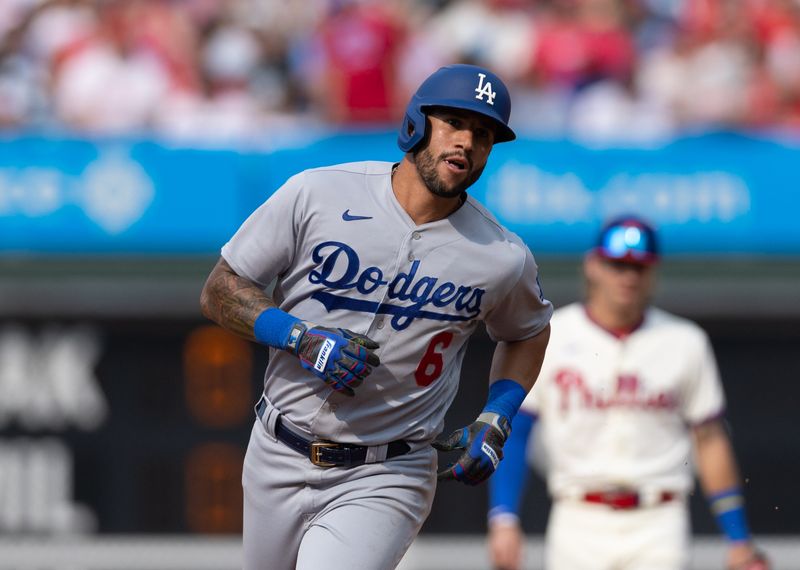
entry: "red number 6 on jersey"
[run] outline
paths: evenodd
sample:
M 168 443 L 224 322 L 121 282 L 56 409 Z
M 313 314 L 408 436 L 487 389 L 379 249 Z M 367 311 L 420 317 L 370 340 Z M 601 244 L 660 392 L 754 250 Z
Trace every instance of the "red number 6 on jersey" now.
M 442 371 L 444 363 L 442 353 L 451 343 L 454 336 L 452 332 L 440 332 L 433 337 L 415 372 L 416 383 L 420 386 L 424 387 L 429 385 L 439 377 Z

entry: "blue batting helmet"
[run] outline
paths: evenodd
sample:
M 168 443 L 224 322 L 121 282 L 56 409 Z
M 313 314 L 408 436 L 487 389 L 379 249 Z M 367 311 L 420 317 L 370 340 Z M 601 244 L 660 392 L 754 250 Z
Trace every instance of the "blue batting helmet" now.
M 495 143 L 511 141 L 517 137 L 508 125 L 511 109 L 511 103 L 508 89 L 499 77 L 487 69 L 478 66 L 462 64 L 455 64 L 440 68 L 426 79 L 420 86 L 409 102 L 398 138 L 398 146 L 405 152 L 411 151 L 424 139 L 426 126 L 426 109 L 435 106 L 448 107 L 472 111 L 487 116 L 496 123 Z
M 599 234 L 594 250 L 597 255 L 606 259 L 624 261 L 646 265 L 653 264 L 659 260 L 659 250 L 655 231 L 652 226 L 635 216 L 625 216 L 613 220 L 604 225 Z

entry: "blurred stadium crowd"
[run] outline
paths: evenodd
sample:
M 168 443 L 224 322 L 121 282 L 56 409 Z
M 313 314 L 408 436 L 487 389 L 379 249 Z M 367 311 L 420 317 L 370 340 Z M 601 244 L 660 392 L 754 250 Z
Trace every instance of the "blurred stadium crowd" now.
M 414 86 L 440 65 L 455 61 L 479 63 L 494 69 L 511 83 L 516 100 L 511 122 L 522 132 L 587 140 L 649 141 L 689 130 L 723 128 L 782 129 L 800 126 L 800 0 L 58 0 L 1 0 L 0 5 L 0 128 L 16 130 L 67 129 L 90 135 L 150 134 L 218 142 L 264 138 L 265 127 L 284 124 L 395 125 Z

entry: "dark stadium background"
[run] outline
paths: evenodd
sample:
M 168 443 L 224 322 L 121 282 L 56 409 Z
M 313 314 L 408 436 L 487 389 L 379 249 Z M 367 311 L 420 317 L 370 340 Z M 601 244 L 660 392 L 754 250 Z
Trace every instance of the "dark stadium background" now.
M 170 318 L 96 318 L 52 315 L 46 321 L 13 314 L 8 321 L 23 324 L 32 334 L 56 323 L 63 328 L 89 324 L 99 332 L 103 348 L 95 373 L 110 406 L 109 418 L 100 430 L 88 433 L 75 429 L 53 433 L 68 443 L 75 456 L 75 501 L 88 505 L 97 513 L 100 533 L 237 532 L 240 524 L 239 458 L 243 456 L 252 423 L 251 405 L 259 394 L 267 353 L 260 347 L 241 342 L 251 361 L 235 375 L 247 373 L 247 382 L 233 382 L 225 375 L 225 363 L 207 363 L 210 381 L 233 402 L 236 412 L 219 428 L 193 414 L 188 399 L 186 359 L 187 341 L 192 334 L 212 326 L 199 315 Z M 795 414 L 800 396 L 800 363 L 795 354 L 800 341 L 800 321 L 795 318 L 769 318 L 737 317 L 732 309 L 728 316 L 699 316 L 697 320 L 709 334 L 717 355 L 727 397 L 727 418 L 744 480 L 752 526 L 758 534 L 800 533 L 797 514 L 800 502 L 793 489 L 800 471 L 800 425 Z M 438 489 L 433 510 L 422 532 L 426 533 L 479 533 L 485 530 L 486 489 L 443 484 Z M 460 390 L 447 417 L 447 429 L 453 429 L 474 417 L 486 395 L 486 381 L 493 345 L 482 329 L 472 338 L 465 359 Z M 192 455 L 210 444 L 224 444 L 232 454 L 230 471 L 211 485 L 211 503 L 200 501 L 186 479 L 208 475 L 190 472 Z M 542 480 L 532 473 L 525 501 L 523 522 L 527 531 L 543 533 L 549 503 Z M 555 295 L 556 302 L 565 302 L 579 294 L 568 278 L 578 263 L 540 260 L 547 290 L 569 289 L 566 295 Z M 698 534 L 718 533 L 701 493 L 691 497 L 693 526 Z M 203 279 L 204 262 L 194 262 L 197 275 L 184 275 L 188 311 Z M 668 301 L 670 286 L 681 278 L 667 263 L 659 290 Z M 18 427 L 5 427 L 0 433 L 6 439 L 27 433 Z M 547 280 L 549 265 L 555 269 L 553 283 Z M 115 287 L 113 277 L 106 286 Z

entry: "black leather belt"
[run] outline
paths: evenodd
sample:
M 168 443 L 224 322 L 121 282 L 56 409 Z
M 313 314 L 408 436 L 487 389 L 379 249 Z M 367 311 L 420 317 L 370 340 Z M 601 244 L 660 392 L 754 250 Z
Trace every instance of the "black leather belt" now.
M 275 434 L 277 439 L 295 451 L 307 457 L 315 465 L 322 467 L 349 467 L 364 465 L 369 447 L 353 444 L 347 444 L 321 440 L 310 441 L 292 431 L 283 425 L 279 416 L 275 425 Z M 386 459 L 403 455 L 409 451 L 410 447 L 405 441 L 398 440 L 388 443 Z M 262 397 L 256 408 L 256 412 L 259 418 L 263 418 L 266 408 L 266 403 Z

